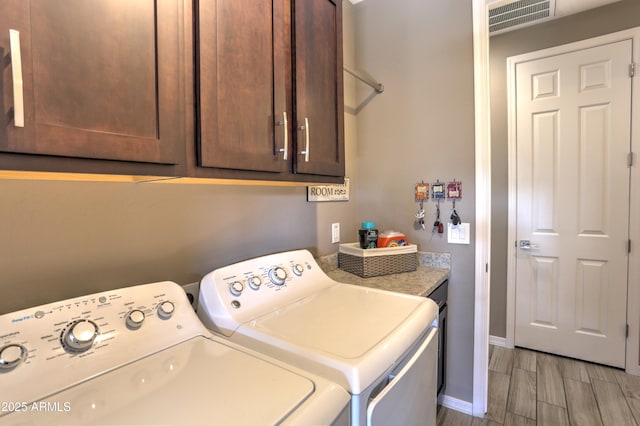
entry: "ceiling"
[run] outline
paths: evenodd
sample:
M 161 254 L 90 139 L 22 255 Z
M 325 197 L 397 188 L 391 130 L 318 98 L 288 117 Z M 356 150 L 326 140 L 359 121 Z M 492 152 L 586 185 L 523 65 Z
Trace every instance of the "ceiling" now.
M 621 0 L 556 0 L 556 7 L 560 9 L 560 12 L 566 15 L 576 13 L 585 10 L 601 6 Z M 516 0 L 485 0 L 488 5 L 495 3 L 503 4 L 512 2 Z M 357 4 L 366 0 L 350 0 L 352 4 Z
M 491 24 L 491 33 L 492 35 L 550 20 L 606 5 L 621 0 L 485 0 L 491 11 L 495 13 L 496 17 L 491 17 L 490 20 L 498 20 L 497 25 Z M 349 0 L 354 4 L 360 3 L 367 0 Z M 502 10 L 496 11 L 499 7 Z

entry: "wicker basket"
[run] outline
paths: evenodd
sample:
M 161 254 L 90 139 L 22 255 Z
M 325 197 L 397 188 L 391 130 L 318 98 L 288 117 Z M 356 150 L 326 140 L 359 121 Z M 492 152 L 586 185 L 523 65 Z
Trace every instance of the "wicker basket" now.
M 398 273 L 416 271 L 418 262 L 417 255 L 417 246 L 411 244 L 406 246 L 382 248 L 370 249 L 361 249 L 358 243 L 351 243 L 347 244 L 341 244 L 338 255 L 338 262 L 339 268 L 346 271 L 365 278 Z

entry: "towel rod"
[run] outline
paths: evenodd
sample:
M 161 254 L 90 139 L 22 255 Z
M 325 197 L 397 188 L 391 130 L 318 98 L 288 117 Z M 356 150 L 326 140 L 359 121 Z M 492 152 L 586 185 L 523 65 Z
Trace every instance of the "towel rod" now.
M 352 69 L 347 66 L 343 66 L 343 70 L 347 72 L 359 80 L 365 83 L 374 89 L 378 93 L 383 93 L 385 87 L 369 76 L 364 76 L 360 73 Z

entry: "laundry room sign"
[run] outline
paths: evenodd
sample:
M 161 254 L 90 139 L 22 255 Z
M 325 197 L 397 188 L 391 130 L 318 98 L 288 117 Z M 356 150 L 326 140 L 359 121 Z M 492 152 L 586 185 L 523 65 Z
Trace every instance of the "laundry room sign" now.
M 344 178 L 344 184 L 333 184 L 309 186 L 307 188 L 307 202 L 349 201 L 349 178 Z

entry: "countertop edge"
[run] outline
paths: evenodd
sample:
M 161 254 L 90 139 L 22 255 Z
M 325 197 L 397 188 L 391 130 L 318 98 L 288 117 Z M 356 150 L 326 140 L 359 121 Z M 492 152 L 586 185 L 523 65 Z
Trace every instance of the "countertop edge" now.
M 425 297 L 432 293 L 437 287 L 449 278 L 450 274 L 450 269 L 444 268 L 435 268 L 427 266 L 418 266 L 416 271 L 400 273 L 368 278 L 363 278 L 333 266 L 327 263 L 321 263 L 320 265 L 323 270 L 328 276 L 336 281 L 344 283 L 357 285 Z

